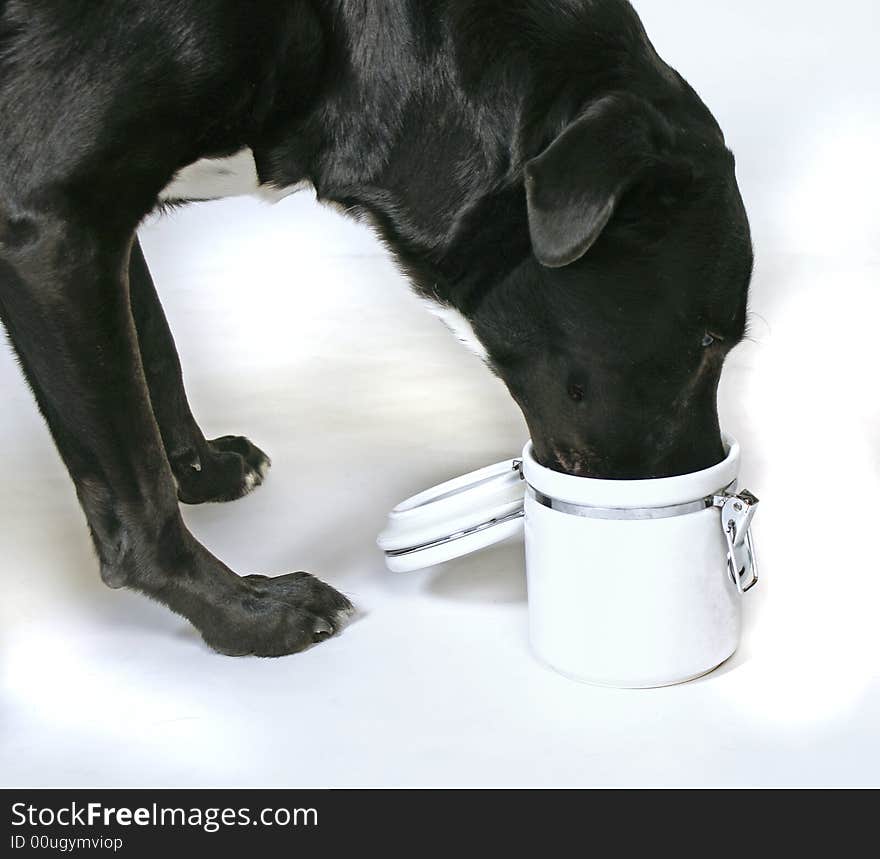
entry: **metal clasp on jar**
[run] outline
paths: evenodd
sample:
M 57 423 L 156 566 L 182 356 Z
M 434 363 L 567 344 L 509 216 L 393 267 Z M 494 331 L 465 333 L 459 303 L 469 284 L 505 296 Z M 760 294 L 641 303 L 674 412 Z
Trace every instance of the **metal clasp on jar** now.
M 744 594 L 758 583 L 759 579 L 757 559 L 751 529 L 751 525 L 759 500 L 750 491 L 744 490 L 735 494 L 727 491 L 714 497 L 713 505 L 721 509 L 721 524 L 728 550 L 727 561 L 729 574 L 739 593 Z

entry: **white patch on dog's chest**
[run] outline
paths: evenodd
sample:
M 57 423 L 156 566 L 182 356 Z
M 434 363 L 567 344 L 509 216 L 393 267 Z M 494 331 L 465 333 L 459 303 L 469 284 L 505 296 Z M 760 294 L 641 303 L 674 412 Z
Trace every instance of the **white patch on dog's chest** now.
M 487 351 L 477 337 L 470 322 L 457 310 L 423 297 L 423 301 L 429 312 L 443 321 L 458 340 L 464 344 L 467 349 L 475 354 L 485 362 L 489 363 L 489 357 Z
M 208 200 L 236 196 L 253 195 L 273 203 L 309 184 L 305 182 L 283 188 L 260 184 L 253 155 L 250 149 L 244 149 L 234 155 L 224 158 L 200 160 L 181 169 L 170 183 L 159 195 L 160 200 Z

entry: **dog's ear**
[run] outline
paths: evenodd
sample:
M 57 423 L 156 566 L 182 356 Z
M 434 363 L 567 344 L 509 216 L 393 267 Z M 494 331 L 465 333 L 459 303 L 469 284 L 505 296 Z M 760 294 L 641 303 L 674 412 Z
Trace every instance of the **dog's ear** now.
M 553 268 L 566 266 L 581 258 L 599 237 L 611 218 L 620 199 L 648 168 L 656 163 L 671 140 L 671 130 L 658 112 L 642 99 L 626 94 L 614 94 L 596 101 L 555 139 L 543 153 L 526 163 L 525 172 L 529 225 L 534 255 L 542 265 Z

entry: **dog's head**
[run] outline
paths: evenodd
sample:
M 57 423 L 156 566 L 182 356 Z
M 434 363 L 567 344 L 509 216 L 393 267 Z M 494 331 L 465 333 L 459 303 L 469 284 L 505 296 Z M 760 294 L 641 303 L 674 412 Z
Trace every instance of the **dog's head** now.
M 568 473 L 625 479 L 664 476 L 706 468 L 723 458 L 715 395 L 725 355 L 743 337 L 752 255 L 747 218 L 735 179 L 733 159 L 714 120 L 696 123 L 656 109 L 636 95 L 614 94 L 594 102 L 524 166 L 531 255 L 487 295 L 474 315 L 473 323 L 494 367 L 523 411 L 540 463 Z

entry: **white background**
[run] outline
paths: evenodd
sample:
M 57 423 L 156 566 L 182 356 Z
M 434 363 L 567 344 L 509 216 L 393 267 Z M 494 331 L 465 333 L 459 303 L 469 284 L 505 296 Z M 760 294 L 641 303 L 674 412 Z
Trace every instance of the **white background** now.
M 266 486 L 240 502 L 184 510 L 192 530 L 239 573 L 310 569 L 353 597 L 363 614 L 344 634 L 301 655 L 280 660 L 228 659 L 211 654 L 183 621 L 136 595 L 103 588 L 74 492 L 8 349 L 0 355 L 0 561 L 2 576 L 0 781 L 7 785 L 795 785 L 880 783 L 878 647 L 880 448 L 877 335 L 880 306 L 878 6 L 869 0 L 721 4 L 689 0 L 644 0 L 636 4 L 658 49 L 702 94 L 725 128 L 751 214 L 758 261 L 753 290 L 751 338 L 729 360 L 721 392 L 722 421 L 745 447 L 743 482 L 764 499 L 755 525 L 766 578 L 749 596 L 746 637 L 736 657 L 713 675 L 685 686 L 645 692 L 612 691 L 575 684 L 539 666 L 528 653 L 523 563 L 518 543 L 431 571 L 402 576 L 387 573 L 373 541 L 394 502 L 437 481 L 518 453 L 525 427 L 501 385 L 422 309 L 371 234 L 301 194 L 273 207 L 246 198 L 196 206 L 143 228 L 143 242 L 179 344 L 194 410 L 208 434 L 246 433 L 273 455 L 274 467 Z

